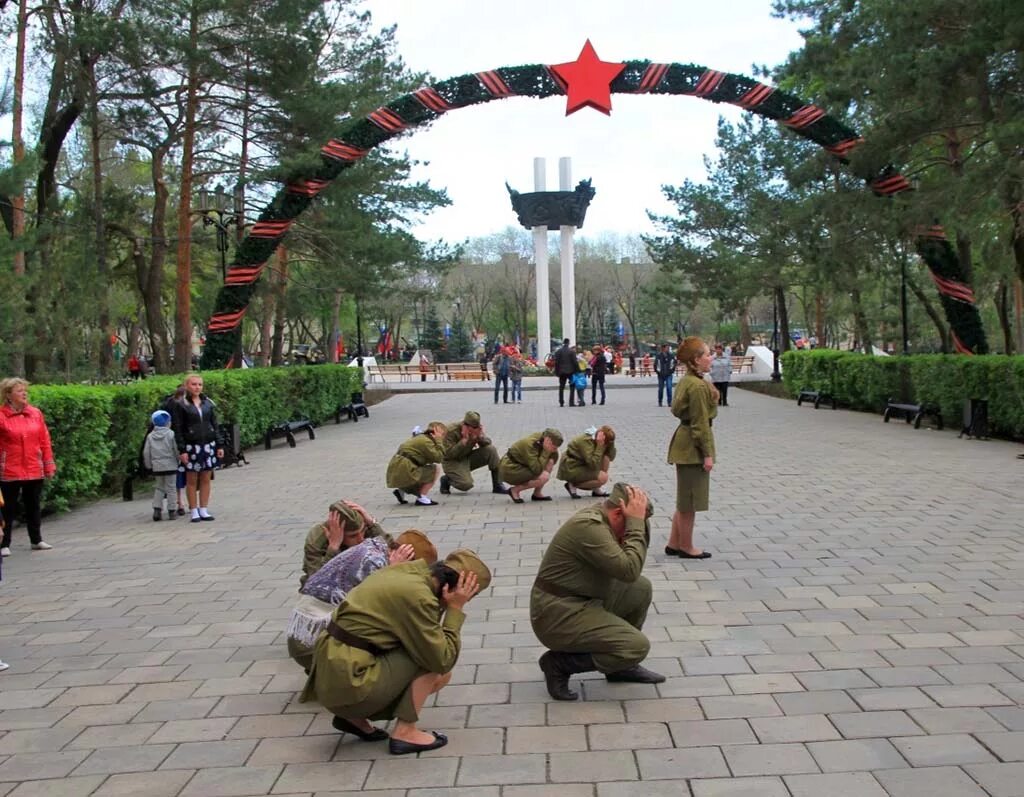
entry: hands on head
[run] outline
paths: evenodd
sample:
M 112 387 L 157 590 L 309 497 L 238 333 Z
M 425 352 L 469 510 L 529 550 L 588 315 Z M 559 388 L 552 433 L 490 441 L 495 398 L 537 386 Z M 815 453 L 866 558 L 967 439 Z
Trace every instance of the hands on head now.
M 415 550 L 412 545 L 404 544 L 390 551 L 388 563 L 392 565 L 413 560 L 415 556 Z
M 623 515 L 628 518 L 637 518 L 642 520 L 646 518 L 648 503 L 648 495 L 642 490 L 633 486 L 627 486 L 627 499 L 622 505 Z
M 344 535 L 344 530 L 340 513 L 334 509 L 330 509 L 325 525 L 325 533 L 328 543 L 328 549 L 336 551 L 340 549 Z
M 465 570 L 460 573 L 458 584 L 453 591 L 446 584 L 442 589 L 442 598 L 447 606 L 462 610 L 467 602 L 479 591 L 478 577 L 471 571 Z

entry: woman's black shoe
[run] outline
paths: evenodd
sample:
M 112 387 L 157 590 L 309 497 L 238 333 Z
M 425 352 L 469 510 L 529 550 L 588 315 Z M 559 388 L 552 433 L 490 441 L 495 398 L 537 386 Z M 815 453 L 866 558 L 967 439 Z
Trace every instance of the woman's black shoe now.
M 392 493 L 396 498 L 400 504 L 408 504 L 407 500 L 405 499 L 401 490 L 395 489 Z
M 381 729 L 377 728 L 370 732 L 364 731 L 354 724 L 339 716 L 335 716 L 332 721 L 332 726 L 338 731 L 351 734 L 364 741 L 370 742 L 383 740 L 389 738 L 387 732 Z
M 448 743 L 448 738 L 443 734 L 432 732 L 435 738 L 433 742 L 425 744 L 417 744 L 396 739 L 391 738 L 389 742 L 389 752 L 393 755 L 401 755 L 422 752 L 441 748 Z

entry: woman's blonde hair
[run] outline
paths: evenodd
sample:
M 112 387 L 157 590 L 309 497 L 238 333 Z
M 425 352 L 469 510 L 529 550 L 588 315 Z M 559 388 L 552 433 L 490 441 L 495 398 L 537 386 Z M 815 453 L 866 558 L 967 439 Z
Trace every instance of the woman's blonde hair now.
M 434 430 L 439 428 L 447 433 L 447 427 L 445 423 L 439 421 L 435 421 L 428 424 L 426 428 L 426 433 L 432 433 Z
M 605 435 L 605 442 L 610 443 L 614 442 L 616 436 L 613 427 L 606 425 L 604 425 L 598 429 L 599 432 L 603 431 Z
M 0 402 L 5 403 L 9 403 L 10 397 L 14 390 L 18 387 L 23 386 L 27 388 L 30 383 L 25 379 L 18 377 L 11 377 L 0 381 Z
M 689 336 L 679 345 L 676 356 L 679 361 L 683 363 L 689 373 L 700 376 L 700 373 L 697 367 L 696 360 L 702 355 L 706 345 L 704 341 L 700 338 L 695 336 Z

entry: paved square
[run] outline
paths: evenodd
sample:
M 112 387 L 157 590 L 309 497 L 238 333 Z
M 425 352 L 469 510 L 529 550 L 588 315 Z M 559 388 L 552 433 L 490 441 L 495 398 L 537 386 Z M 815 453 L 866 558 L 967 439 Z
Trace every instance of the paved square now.
M 494 405 L 489 392 L 407 393 L 371 407 L 371 420 L 321 427 L 316 440 L 250 452 L 251 465 L 216 474 L 212 523 L 151 522 L 148 495 L 128 504 L 110 499 L 43 522 L 53 552 L 30 552 L 24 529 L 16 529 L 1 588 L 0 656 L 12 665 L 0 678 L 0 795 L 305 795 L 362 791 L 380 797 L 428 795 L 747 795 L 1022 795 L 1024 701 L 1024 466 L 1011 443 L 958 440 L 954 433 L 917 430 L 870 415 L 813 409 L 735 389 L 715 424 L 720 460 L 712 476 L 712 511 L 698 517 L 698 540 L 715 555 L 709 562 L 682 562 L 662 555 L 674 500 L 674 473 L 663 459 L 676 421 L 656 404 L 656 386 L 612 377 L 605 407 L 559 408 L 552 390 L 527 390 L 522 405 Z M 656 591 L 646 630 L 652 641 L 650 665 L 670 676 L 662 686 L 610 685 L 592 674 L 582 678 L 584 701 L 570 705 L 549 700 L 534 661 L 541 651 L 527 618 L 529 588 L 546 543 L 563 520 L 590 500 L 571 502 L 555 483 L 552 503 L 518 505 L 490 493 L 483 473 L 474 492 L 443 497 L 439 507 L 397 506 L 383 482 L 387 459 L 415 424 L 453 420 L 476 408 L 499 448 L 550 425 L 571 437 L 592 424 L 611 423 L 620 437 L 612 476 L 647 487 L 656 504 L 653 544 L 645 571 Z M 496 576 L 490 590 L 469 604 L 462 656 L 452 683 L 424 713 L 422 727 L 450 732 L 449 747 L 413 760 L 388 757 L 386 748 L 335 734 L 324 711 L 294 701 L 304 679 L 285 651 L 283 629 L 294 599 L 304 534 L 339 496 L 362 502 L 390 532 L 422 527 L 442 552 L 468 545 L 488 560 Z

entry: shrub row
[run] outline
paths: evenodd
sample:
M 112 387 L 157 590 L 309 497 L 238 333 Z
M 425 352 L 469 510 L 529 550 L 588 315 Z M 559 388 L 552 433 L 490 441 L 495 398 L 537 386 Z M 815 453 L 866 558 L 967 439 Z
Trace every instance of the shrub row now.
M 52 438 L 59 474 L 46 486 L 45 505 L 50 510 L 62 510 L 106 492 L 115 492 L 136 461 L 152 411 L 181 383 L 181 377 L 155 377 L 124 386 L 32 385 L 29 400 L 45 414 Z M 203 372 L 204 390 L 216 404 L 220 423 L 239 423 L 243 448 L 261 441 L 268 427 L 277 422 L 304 415 L 318 424 L 333 416 L 339 404 L 348 402 L 352 393 L 360 389 L 359 370 L 338 364 L 300 367 L 250 369 Z
M 782 357 L 784 382 L 790 395 L 794 396 L 802 389 L 825 391 L 854 409 L 881 413 L 889 398 L 918 403 L 933 403 L 939 407 L 944 417 L 951 420 L 960 418 L 964 399 L 987 399 L 990 432 L 995 435 L 1015 438 L 1024 436 L 1024 356 L 1009 357 L 998 355 L 974 356 L 929 354 L 887 357 L 820 349 L 807 352 L 787 352 Z

